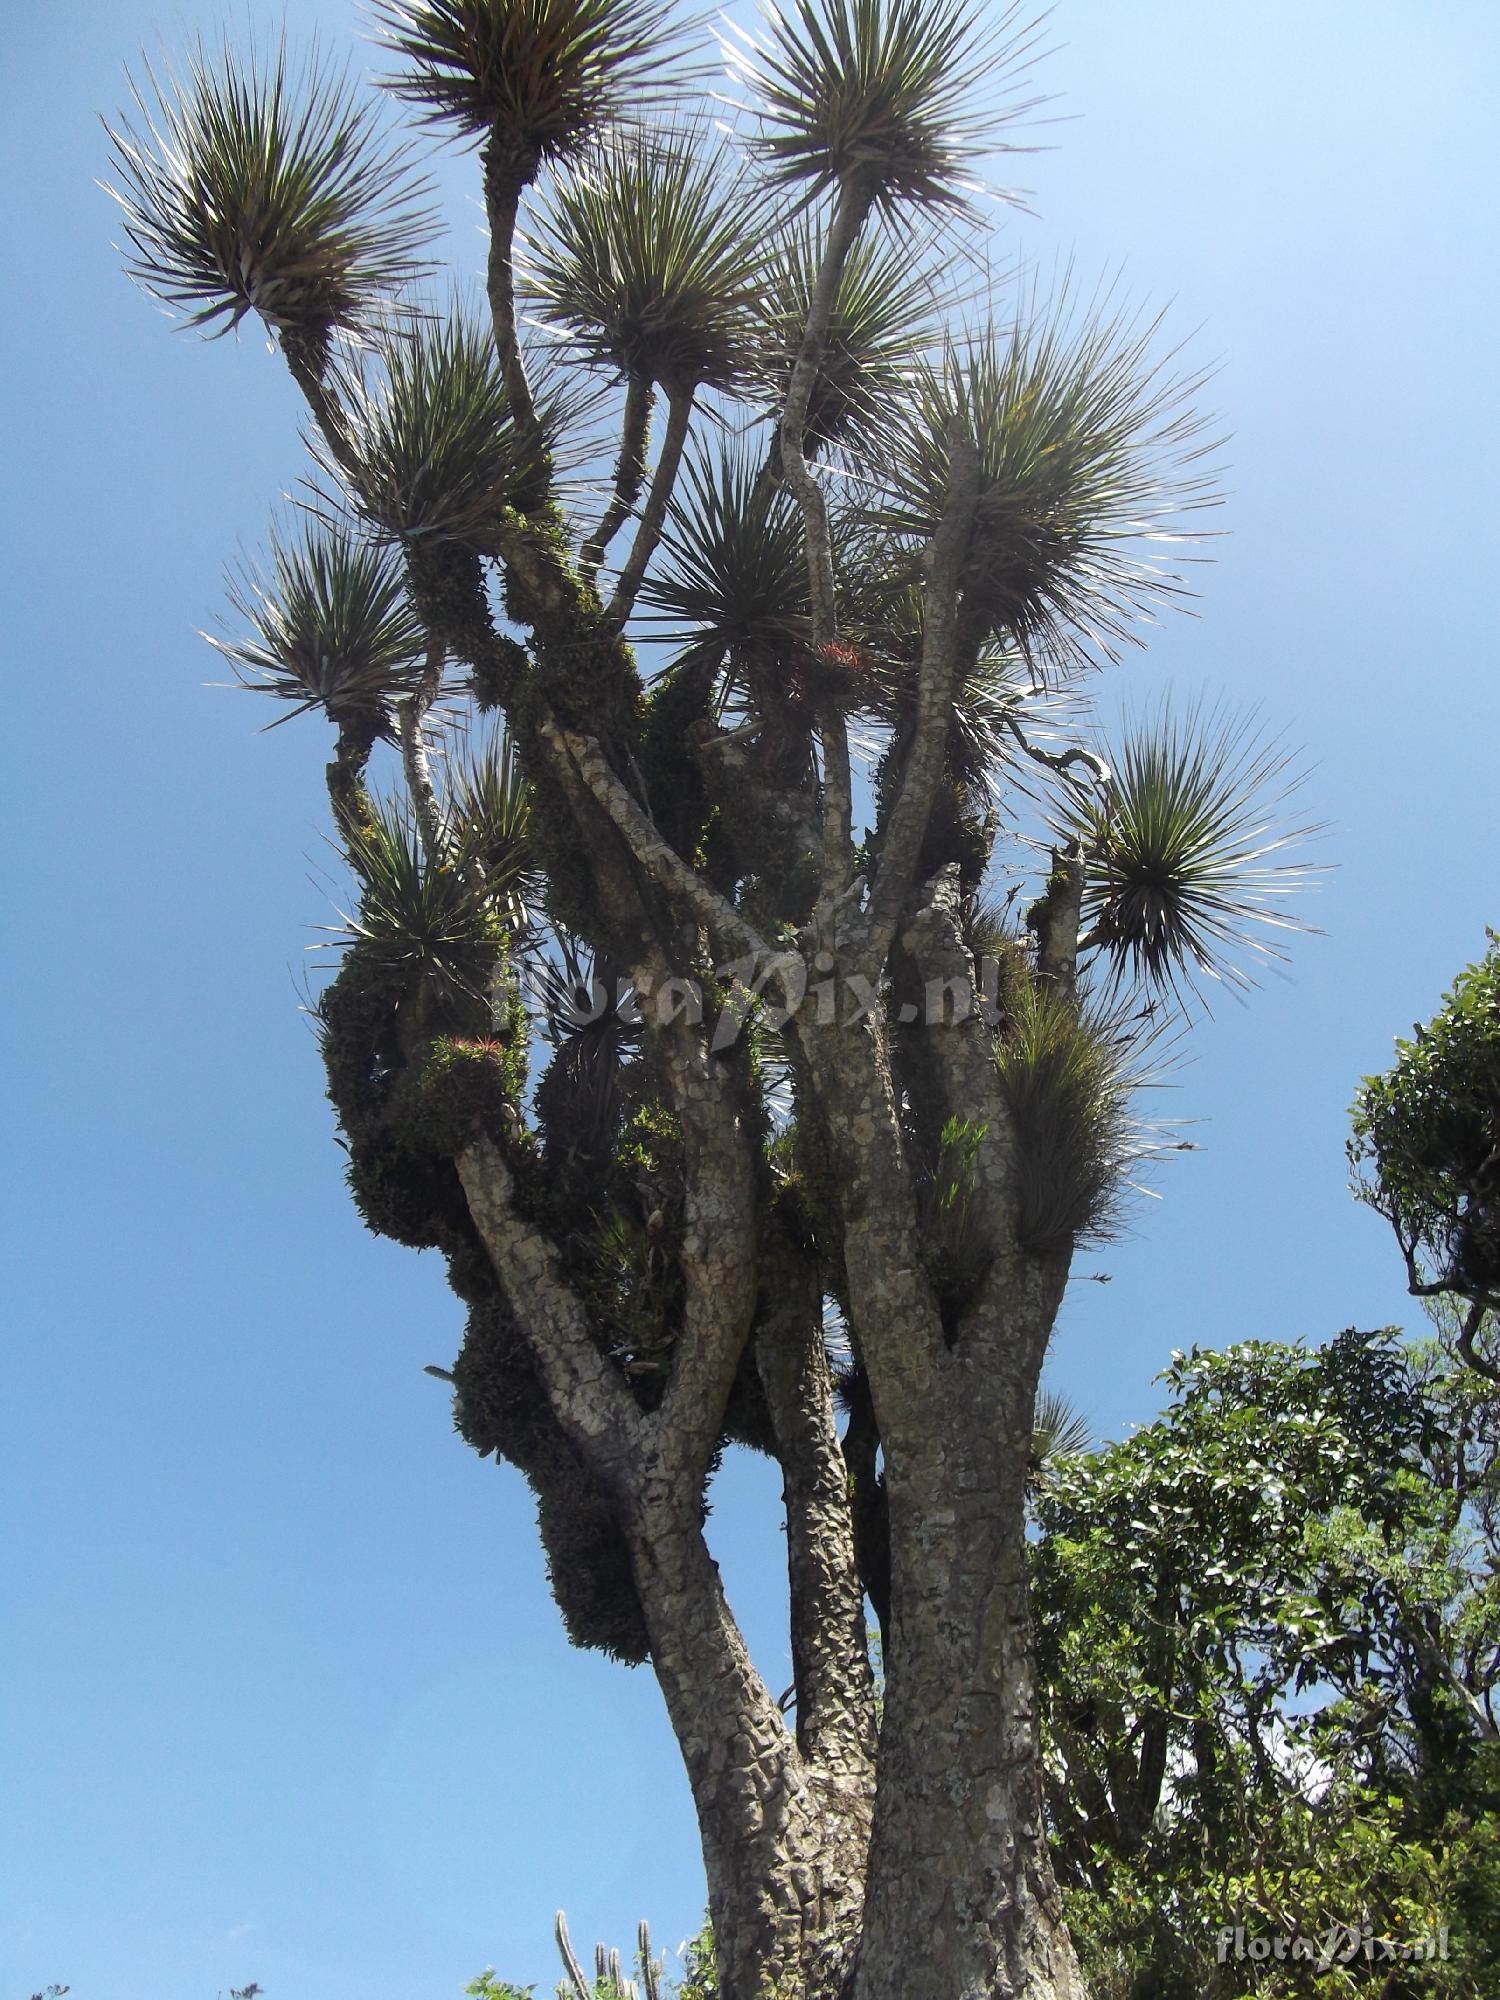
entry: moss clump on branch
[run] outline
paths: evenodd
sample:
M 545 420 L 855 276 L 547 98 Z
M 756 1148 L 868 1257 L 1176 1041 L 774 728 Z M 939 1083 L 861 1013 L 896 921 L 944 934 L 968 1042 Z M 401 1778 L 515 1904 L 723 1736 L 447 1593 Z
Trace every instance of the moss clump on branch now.
M 549 1580 L 572 1642 L 636 1665 L 648 1658 L 649 1646 L 626 1544 L 603 1495 L 563 1436 L 551 1412 L 544 1387 L 510 1309 L 494 1285 L 471 1306 L 462 1348 L 454 1367 L 455 1429 L 480 1456 L 496 1454 L 523 1472 L 537 1497 L 539 1529 L 547 1552 Z
M 1017 1144 L 1017 1235 L 1024 1248 L 1039 1256 L 1055 1255 L 1081 1235 L 1107 1233 L 1123 1190 L 1121 1170 L 1130 1152 L 1129 1096 L 1134 1084 L 1129 1043 L 1119 1024 L 1077 1009 L 1067 998 L 1048 987 L 1028 982 L 1020 991 L 997 1041 L 996 1058 Z
M 502 1006 L 498 1035 L 489 1038 L 421 1037 L 422 994 L 418 982 L 367 942 L 350 948 L 338 975 L 319 999 L 318 1012 L 329 1092 L 346 1142 L 348 1183 L 358 1208 L 371 1231 L 415 1247 L 439 1247 L 469 1236 L 472 1226 L 452 1162 L 459 1149 L 482 1131 L 500 1143 L 510 1137 L 516 1124 L 514 1106 L 525 1081 L 525 1040 L 514 991 Z M 498 991 L 507 992 L 502 973 L 497 975 Z
M 444 1036 L 434 1040 L 424 1061 L 405 1078 L 392 1112 L 405 1139 L 414 1146 L 451 1159 L 482 1134 L 501 1142 L 521 1130 L 516 1105 L 526 1077 L 525 1044 L 509 1036 L 468 1039 Z

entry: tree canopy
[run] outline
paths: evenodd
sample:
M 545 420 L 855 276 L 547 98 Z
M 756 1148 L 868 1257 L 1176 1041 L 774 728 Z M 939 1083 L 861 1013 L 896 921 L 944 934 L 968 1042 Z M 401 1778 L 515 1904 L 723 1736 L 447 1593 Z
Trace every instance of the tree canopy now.
M 1397 1061 L 1387 1073 L 1365 1079 L 1353 1107 L 1353 1131 L 1348 1150 L 1358 1196 L 1390 1222 L 1404 1258 L 1412 1293 L 1425 1296 L 1451 1295 L 1469 1302 L 1468 1322 L 1459 1342 L 1468 1362 L 1494 1375 L 1496 1363 L 1476 1351 L 1472 1341 L 1486 1312 L 1500 1305 L 1500 940 L 1491 932 L 1489 951 L 1462 972 L 1431 1022 L 1414 1026 L 1412 1040 L 1397 1040 Z
M 1348 1331 L 1315 1350 L 1261 1342 L 1178 1355 L 1165 1375 L 1173 1400 L 1163 1416 L 1119 1444 L 1053 1465 L 1037 1496 L 1034 1557 L 1048 1808 L 1073 1925 L 1101 1996 L 1345 1992 L 1475 1995 L 1496 1990 L 1484 1970 L 1500 1921 L 1500 1716 L 1500 1436 L 1494 1392 L 1439 1346 L 1409 1349 L 1393 1336 Z M 1331 1962 L 1245 1962 L 1245 1937 L 1317 1940 Z M 1396 1967 L 1395 1949 L 1443 1932 L 1445 1956 Z

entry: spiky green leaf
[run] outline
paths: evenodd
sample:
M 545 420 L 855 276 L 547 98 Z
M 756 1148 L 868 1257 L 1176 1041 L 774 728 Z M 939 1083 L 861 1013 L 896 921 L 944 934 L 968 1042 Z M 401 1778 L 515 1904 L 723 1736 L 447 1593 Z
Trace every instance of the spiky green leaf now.
M 484 550 L 492 548 L 498 519 L 506 509 L 534 498 L 550 467 L 538 455 L 531 430 L 515 424 L 489 329 L 461 309 L 445 315 L 411 314 L 380 332 L 372 359 L 342 371 L 338 392 L 345 414 L 346 453 L 338 461 L 314 439 L 326 470 L 351 489 L 351 498 L 375 529 L 395 538 L 453 540 Z M 540 410 L 545 444 L 560 426 L 560 413 L 545 406 Z
M 969 620 L 1015 644 L 1040 671 L 1067 673 L 1099 652 L 1111 657 L 1135 620 L 1182 593 L 1180 579 L 1153 553 L 1153 545 L 1186 540 L 1182 518 L 1218 500 L 1215 477 L 1205 460 L 1215 447 L 1192 401 L 1203 377 L 1170 374 L 1170 361 L 1152 357 L 1159 324 L 1106 313 L 1074 327 L 1066 292 L 1057 307 L 1006 332 L 991 327 L 939 361 L 920 364 L 911 378 L 907 417 L 891 459 L 889 504 L 871 508 L 872 518 L 889 531 L 924 543 L 936 529 L 948 487 L 950 441 L 956 430 L 973 438 L 980 453 L 980 491 L 963 583 Z
M 608 126 L 634 114 L 659 93 L 663 71 L 677 53 L 671 8 L 657 0 L 375 0 L 375 19 L 401 67 L 384 81 L 400 97 L 421 107 L 426 120 L 450 124 L 469 137 L 497 134 L 528 176 L 540 163 L 570 158 Z
M 123 210 L 133 278 L 196 326 L 224 332 L 254 310 L 277 332 L 324 342 L 332 331 L 360 328 L 373 307 L 420 274 L 419 251 L 435 224 L 425 185 L 413 176 L 409 148 L 382 135 L 372 103 L 356 101 L 345 77 L 322 70 L 315 57 L 293 70 L 283 44 L 263 67 L 225 48 L 213 56 L 200 44 L 182 73 L 157 77 L 147 65 L 143 85 L 131 85 L 136 115 L 107 128 L 119 185 L 110 189 Z
M 344 942 L 359 943 L 366 957 L 428 991 L 441 1003 L 483 1003 L 510 933 L 504 914 L 481 881 L 457 867 L 447 854 L 435 860 L 426 851 L 415 817 L 406 803 L 398 799 L 374 803 L 365 821 L 347 839 L 347 852 L 359 889 L 358 911 L 345 922 Z
M 1180 719 L 1165 708 L 1104 753 L 1114 775 L 1107 788 L 1074 798 L 1060 820 L 1065 837 L 1082 843 L 1088 868 L 1082 913 L 1090 944 L 1106 956 L 1118 976 L 1176 992 L 1197 990 L 1205 978 L 1243 987 L 1253 984 L 1253 965 L 1286 958 L 1285 935 L 1309 928 L 1284 908 L 1284 898 L 1305 885 L 1315 869 L 1287 852 L 1317 830 L 1312 824 L 1284 825 L 1280 811 L 1301 780 L 1281 746 L 1261 739 L 1252 726 L 1191 711 Z
M 633 134 L 607 139 L 563 172 L 529 231 L 525 249 L 526 289 L 541 319 L 562 330 L 585 360 L 673 387 L 730 387 L 744 375 L 752 352 L 752 308 L 761 276 L 758 236 L 748 189 L 720 149 L 704 146 L 694 134 L 659 135 Z
M 1099 1240 L 1111 1234 L 1128 1191 L 1127 1170 L 1149 1149 L 1131 1109 L 1132 1094 L 1141 1084 L 1142 1038 L 1137 1023 L 1102 1008 L 1078 1005 L 1069 997 L 1039 982 L 1027 980 L 1016 983 L 997 1044 L 996 1058 L 1016 1140 L 1017 1227 L 1022 1246 L 1036 1254 L 1055 1253 L 1082 1236 Z
M 888 209 L 904 204 L 932 208 L 958 207 L 971 195 L 975 165 L 1038 100 L 1022 98 L 1018 87 L 1037 55 L 1037 29 L 1012 5 L 994 14 L 973 0 L 793 0 L 784 10 L 767 4 L 758 36 L 732 28 L 723 45 L 731 73 L 748 94 L 758 129 L 754 144 L 775 182 L 799 185 L 809 198 L 836 185 L 854 190 Z
M 1091 1430 L 1087 1419 L 1061 1391 L 1044 1387 L 1038 1391 L 1034 1408 L 1031 1461 L 1040 1472 L 1050 1469 L 1058 1459 L 1087 1452 L 1092 1446 Z
M 928 344 L 937 303 L 935 275 L 903 245 L 866 236 L 858 242 L 840 272 L 828 332 L 808 406 L 807 449 L 843 444 L 868 453 L 879 449 L 906 388 L 906 377 Z M 769 413 L 777 415 L 784 406 L 790 378 L 802 341 L 823 249 L 822 233 L 804 218 L 777 238 L 766 266 L 759 308 L 761 330 L 756 368 Z
M 503 911 L 513 936 L 528 931 L 540 894 L 541 882 L 531 825 L 531 795 L 508 734 L 497 730 L 480 746 L 471 749 L 452 766 L 445 791 L 445 834 L 453 864 L 462 874 L 477 862 L 491 900 Z
M 310 526 L 298 539 L 271 538 L 269 575 L 247 566 L 231 581 L 229 597 L 247 635 L 229 642 L 209 637 L 246 686 L 294 705 L 291 715 L 321 709 L 331 721 L 369 739 L 389 734 L 390 705 L 415 689 L 426 661 L 426 634 L 406 600 L 400 564 L 389 550 L 341 533 Z
M 687 460 L 663 538 L 657 570 L 643 585 L 642 600 L 670 617 L 678 634 L 731 659 L 807 644 L 810 624 L 804 533 L 800 515 L 787 489 L 761 477 L 752 454 L 736 448 L 713 457 L 702 455 Z

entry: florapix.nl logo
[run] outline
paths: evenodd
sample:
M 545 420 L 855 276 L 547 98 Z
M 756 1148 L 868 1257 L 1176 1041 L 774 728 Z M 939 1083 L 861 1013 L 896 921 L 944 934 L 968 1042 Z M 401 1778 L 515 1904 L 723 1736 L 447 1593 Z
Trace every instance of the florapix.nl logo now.
M 1449 1927 L 1435 1926 L 1413 1936 L 1399 1937 L 1364 1924 L 1335 1921 L 1316 1934 L 1252 1931 L 1241 1924 L 1221 1926 L 1216 1939 L 1216 1962 L 1246 1962 L 1299 1961 L 1311 1964 L 1318 1973 L 1359 1963 L 1388 1965 L 1445 1961 L 1449 1958 Z

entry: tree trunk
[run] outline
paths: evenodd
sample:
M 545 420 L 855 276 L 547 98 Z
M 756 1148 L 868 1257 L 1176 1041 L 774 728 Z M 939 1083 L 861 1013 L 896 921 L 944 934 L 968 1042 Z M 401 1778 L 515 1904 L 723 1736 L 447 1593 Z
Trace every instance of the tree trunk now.
M 859 1926 L 869 1828 L 869 1788 L 845 1773 L 823 1771 L 803 1758 L 778 1707 L 752 1663 L 728 1607 L 695 1514 L 687 1519 L 679 1496 L 662 1490 L 632 1509 L 629 1533 L 633 1564 L 651 1638 L 652 1661 L 688 1775 L 700 1829 L 719 1969 L 721 2000 L 836 2000 Z
M 987 1027 L 961 1003 L 950 1022 L 921 1032 L 923 1074 L 942 1114 L 967 1122 L 980 1137 L 965 1198 L 972 1220 L 975 1278 L 956 1320 L 941 1313 L 933 1282 L 933 1255 L 902 1123 L 890 1029 L 868 1015 L 821 1027 L 799 1023 L 838 1186 L 851 1327 L 866 1362 L 882 1444 L 889 1517 L 891 1615 L 875 1809 L 860 1943 L 851 1991 L 855 2000 L 1080 2000 L 1084 1990 L 1064 1922 L 1044 1831 L 1024 1507 L 1037 1380 L 1067 1277 L 1068 1253 L 1024 1253 L 1014 1233 L 1016 1159 Z M 910 937 L 928 972 L 963 982 L 964 963 L 938 900 Z
M 890 1467 L 893 1618 L 882 1730 L 880 1772 L 856 2000 L 1073 2000 L 1084 1992 L 1064 1926 L 1043 1824 L 1022 1502 L 1026 1451 L 1013 1440 L 973 1435 L 951 1437 L 937 1478 L 923 1491 Z

